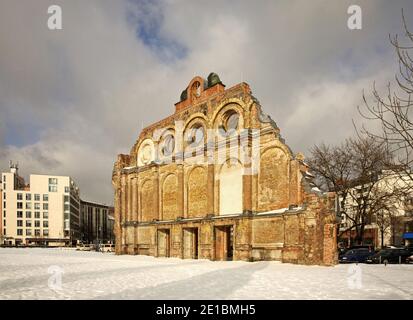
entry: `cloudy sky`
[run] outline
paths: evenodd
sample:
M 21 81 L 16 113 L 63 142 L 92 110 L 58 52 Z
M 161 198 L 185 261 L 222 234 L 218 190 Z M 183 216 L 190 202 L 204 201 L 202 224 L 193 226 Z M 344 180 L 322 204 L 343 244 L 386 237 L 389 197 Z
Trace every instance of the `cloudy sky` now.
M 88 200 L 112 203 L 111 170 L 117 154 L 129 152 L 142 127 L 171 114 L 182 90 L 196 74 L 205 77 L 212 71 L 218 73 L 228 88 L 242 81 L 248 82 L 265 110 L 277 123 L 293 151 L 307 154 L 310 147 L 321 142 L 336 143 L 354 134 L 352 119 L 360 123 L 356 107 L 361 104 L 362 90 L 370 90 L 374 81 L 383 85 L 393 80 L 397 65 L 394 52 L 388 41 L 389 34 L 403 34 L 401 15 L 402 7 L 413 31 L 413 3 L 409 1 L 343 1 L 319 0 L 283 1 L 189 1 L 37 0 L 0 0 L 0 170 L 8 170 L 8 160 L 19 161 L 21 174 L 27 178 L 30 173 L 71 175 L 81 188 L 82 197 Z M 47 28 L 48 6 L 59 4 L 63 12 L 63 30 L 52 31 Z M 352 3 L 362 7 L 362 30 L 347 29 L 348 8 Z

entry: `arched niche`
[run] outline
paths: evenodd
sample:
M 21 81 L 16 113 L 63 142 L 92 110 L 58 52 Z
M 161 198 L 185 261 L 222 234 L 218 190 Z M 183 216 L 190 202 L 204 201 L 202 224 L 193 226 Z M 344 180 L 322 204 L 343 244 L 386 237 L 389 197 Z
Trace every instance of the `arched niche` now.
M 284 208 L 288 207 L 289 201 L 289 158 L 285 151 L 277 147 L 273 147 L 266 150 L 261 154 L 258 178 L 258 211 L 266 211 Z
M 140 166 L 144 166 L 150 164 L 155 158 L 155 147 L 154 143 L 151 139 L 147 138 L 148 139 L 143 140 L 138 149 L 137 156 L 137 165 Z
M 140 188 L 140 195 L 141 217 L 141 221 L 144 222 L 149 222 L 153 220 L 154 219 L 158 219 L 157 214 L 154 209 L 155 207 L 153 193 L 157 190 L 155 190 L 153 181 L 148 179 L 143 182 Z
M 208 187 L 207 172 L 206 168 L 198 166 L 191 170 L 188 176 L 187 183 L 187 202 L 188 216 L 189 218 L 196 217 L 201 217 L 205 216 L 208 212 L 207 205 L 207 193 Z
M 177 218 L 178 214 L 178 194 L 177 190 L 178 184 L 177 176 L 174 174 L 169 174 L 164 180 L 162 187 L 162 220 L 173 220 Z
M 236 159 L 231 158 L 226 161 L 221 167 L 219 178 L 219 214 L 222 215 L 235 214 L 239 214 L 243 212 L 243 168 L 240 162 Z

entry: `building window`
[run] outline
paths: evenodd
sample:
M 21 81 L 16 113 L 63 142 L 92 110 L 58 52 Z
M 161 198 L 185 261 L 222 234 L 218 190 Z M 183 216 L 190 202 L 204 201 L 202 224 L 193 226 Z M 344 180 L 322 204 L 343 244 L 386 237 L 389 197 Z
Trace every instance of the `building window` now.
M 40 236 L 40 230 L 39 229 L 35 229 L 35 236 Z
M 40 213 L 41 212 L 37 211 L 35 213 L 35 219 L 40 219 Z
M 23 212 L 21 211 L 17 211 L 17 218 L 22 218 L 23 216 Z
M 17 227 L 23 227 L 23 220 L 17 220 Z
M 23 200 L 23 196 L 22 193 L 18 193 L 17 196 L 17 200 Z
M 48 236 L 49 234 L 49 230 L 43 230 L 43 234 L 44 236 Z
M 3 199 L 6 200 L 6 193 L 4 191 L 3 195 Z
M 31 236 L 32 234 L 32 230 L 30 229 L 26 229 L 26 236 Z
M 57 192 L 57 178 L 49 178 L 49 192 Z
M 43 219 L 48 219 L 48 212 L 43 212 Z
M 23 230 L 21 229 L 17 229 L 17 234 L 18 236 L 22 236 L 23 234 Z
M 40 203 L 35 203 L 34 206 L 35 211 L 36 210 L 40 210 Z
M 23 209 L 23 203 L 21 202 L 17 202 L 17 209 Z
M 6 236 L 6 229 L 3 229 L 3 235 Z
M 69 196 L 65 195 L 64 198 L 64 202 L 69 202 Z
M 64 210 L 66 211 L 70 211 L 70 205 L 66 204 L 64 204 Z
M 65 193 L 69 193 L 70 191 L 70 187 L 66 186 L 65 187 Z
M 43 203 L 43 210 L 48 210 L 48 203 Z
M 31 218 L 31 211 L 26 211 L 26 218 Z
M 26 202 L 26 209 L 32 209 L 32 207 L 31 202 Z
M 30 220 L 26 220 L 26 227 L 32 227 L 32 221 Z
M 48 194 L 43 194 L 43 201 L 47 202 L 49 197 L 48 198 Z
M 34 201 L 40 201 L 40 194 L 35 194 L 34 197 Z
M 6 209 L 6 202 L 4 200 L 3 204 L 3 208 Z
M 43 221 L 43 228 L 48 228 L 48 221 Z
M 26 196 L 26 201 L 31 201 L 31 194 L 27 193 Z
M 38 228 L 40 227 L 40 221 L 36 220 L 35 223 L 35 227 Z

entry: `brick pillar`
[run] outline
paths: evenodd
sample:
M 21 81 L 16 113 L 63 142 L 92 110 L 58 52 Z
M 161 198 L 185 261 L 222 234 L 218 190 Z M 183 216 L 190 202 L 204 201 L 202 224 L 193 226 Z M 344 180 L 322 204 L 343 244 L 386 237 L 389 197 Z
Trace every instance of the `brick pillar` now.
M 155 216 L 155 217 L 153 218 L 161 220 L 160 207 L 160 189 L 159 178 L 159 174 L 158 170 L 155 169 L 154 172 L 154 177 L 155 175 L 154 182 L 154 189 L 153 187 L 154 193 L 154 208 L 153 208 Z
M 127 221 L 131 221 L 132 220 L 133 206 L 133 179 L 130 177 L 128 177 L 127 182 Z
M 252 175 L 250 174 L 246 174 L 248 175 L 243 175 L 243 213 L 248 213 L 252 212 Z
M 132 216 L 131 220 L 136 221 L 138 220 L 138 187 L 137 183 L 138 179 L 136 177 L 131 180 L 132 184 Z
M 207 213 L 210 214 L 214 214 L 214 164 L 208 164 L 207 183 L 208 187 L 207 194 Z
M 121 217 L 121 185 L 117 185 L 115 191 L 114 215 L 115 221 L 114 231 L 115 235 L 116 242 L 115 249 L 116 254 L 121 254 L 122 250 L 122 238 Z
M 178 164 L 177 169 L 177 180 L 178 178 L 177 185 L 177 207 L 178 209 L 177 216 L 184 216 L 184 188 L 185 190 L 184 183 L 184 171 L 183 166 L 182 164 Z
M 337 250 L 336 229 L 336 225 L 331 223 L 327 223 L 324 225 L 323 236 L 323 264 L 326 265 L 332 265 L 337 264 Z
M 121 200 L 121 222 L 122 224 L 126 222 L 127 214 L 127 185 L 126 176 L 122 174 L 121 181 L 121 189 L 122 187 L 121 195 L 122 193 Z M 123 226 L 121 226 L 121 241 L 120 243 L 122 247 L 122 253 L 126 253 L 126 233 Z

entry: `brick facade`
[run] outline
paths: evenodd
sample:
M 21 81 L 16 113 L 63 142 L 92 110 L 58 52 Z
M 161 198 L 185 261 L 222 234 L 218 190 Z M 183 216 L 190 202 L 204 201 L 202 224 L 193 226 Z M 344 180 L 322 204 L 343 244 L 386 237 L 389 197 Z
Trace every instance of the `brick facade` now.
M 293 154 L 280 135 L 280 130 L 272 119 L 264 114 L 258 101 L 251 93 L 249 86 L 245 82 L 227 89 L 213 73 L 207 80 L 195 76 L 181 95 L 181 101 L 175 104 L 174 114 L 144 129 L 128 155 L 119 155 L 113 170 L 113 184 L 115 191 L 115 229 L 117 254 L 135 254 L 219 260 L 229 259 L 250 261 L 259 260 L 277 260 L 294 263 L 331 265 L 336 263 L 336 220 L 334 212 L 334 197 L 323 195 L 313 189 L 307 167 L 301 154 Z

